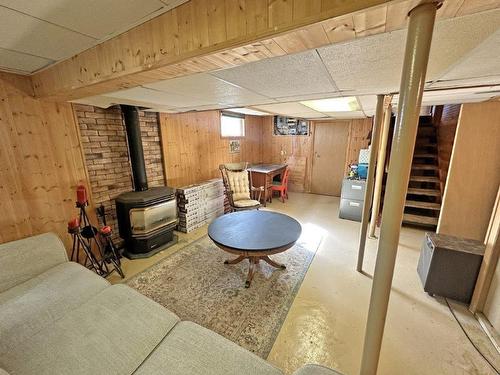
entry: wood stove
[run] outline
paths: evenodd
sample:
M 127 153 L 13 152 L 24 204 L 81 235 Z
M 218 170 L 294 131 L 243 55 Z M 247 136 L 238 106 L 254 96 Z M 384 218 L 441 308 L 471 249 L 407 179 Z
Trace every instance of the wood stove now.
M 148 188 L 142 144 L 138 111 L 136 107 L 123 105 L 121 107 L 125 123 L 134 184 L 134 191 L 123 193 L 118 196 L 115 201 L 120 236 L 125 240 L 125 250 L 124 255 L 131 259 L 148 257 L 177 242 L 174 233 L 174 229 L 177 223 L 177 212 L 175 196 L 175 190 L 168 187 L 156 187 Z

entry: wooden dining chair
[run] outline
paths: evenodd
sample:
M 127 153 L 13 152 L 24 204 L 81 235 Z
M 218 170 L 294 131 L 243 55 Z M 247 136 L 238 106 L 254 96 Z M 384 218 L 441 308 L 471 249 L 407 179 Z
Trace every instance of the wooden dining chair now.
M 260 199 L 265 187 L 254 187 L 252 183 L 252 177 L 250 172 L 248 169 L 248 163 L 228 163 L 219 165 L 222 176 L 226 194 L 232 212 L 237 211 L 257 209 L 261 207 Z
M 285 198 L 288 199 L 288 181 L 289 177 L 290 169 L 288 166 L 283 174 L 283 177 L 281 181 L 276 183 L 275 185 L 273 182 L 272 189 L 272 190 L 273 195 L 275 191 L 279 192 L 280 193 L 280 197 L 283 203 L 285 203 Z

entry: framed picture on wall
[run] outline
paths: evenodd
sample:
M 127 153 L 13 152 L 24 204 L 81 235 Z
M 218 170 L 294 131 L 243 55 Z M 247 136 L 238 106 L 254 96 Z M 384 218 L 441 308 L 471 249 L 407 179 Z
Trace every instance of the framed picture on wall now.
M 279 136 L 308 136 L 309 134 L 310 123 L 308 120 L 288 117 L 282 116 L 274 116 L 273 129 L 273 134 Z
M 240 140 L 230 140 L 229 143 L 229 152 L 232 153 L 239 153 L 240 151 Z

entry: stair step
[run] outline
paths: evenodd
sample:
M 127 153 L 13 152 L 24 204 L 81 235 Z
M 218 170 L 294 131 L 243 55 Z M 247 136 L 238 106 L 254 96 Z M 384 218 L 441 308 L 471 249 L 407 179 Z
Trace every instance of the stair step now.
M 438 221 L 438 218 L 436 217 L 423 216 L 421 215 L 407 214 L 405 213 L 403 217 L 403 222 L 408 223 L 415 224 L 419 224 L 429 226 L 433 226 L 437 225 Z
M 408 188 L 408 189 L 407 193 L 410 194 L 414 195 L 433 196 L 437 197 L 441 196 L 441 194 L 440 190 L 434 189 L 430 189 L 412 188 Z
M 410 176 L 410 181 L 420 182 L 424 182 L 439 183 L 439 178 L 432 176 Z
M 424 209 L 440 211 L 441 206 L 439 203 L 435 203 L 418 201 L 410 200 L 406 200 L 405 205 L 405 207 L 410 207 Z
M 423 135 L 435 135 L 436 133 L 436 128 L 432 126 L 419 126 L 418 129 L 418 136 Z
M 423 153 L 416 153 L 414 154 L 414 158 L 428 158 L 437 159 L 437 156 L 435 154 L 429 153 L 425 153 L 421 152 Z
M 413 164 L 412 167 L 413 170 L 432 170 L 436 171 L 439 169 L 438 166 L 434 165 L 424 164 Z

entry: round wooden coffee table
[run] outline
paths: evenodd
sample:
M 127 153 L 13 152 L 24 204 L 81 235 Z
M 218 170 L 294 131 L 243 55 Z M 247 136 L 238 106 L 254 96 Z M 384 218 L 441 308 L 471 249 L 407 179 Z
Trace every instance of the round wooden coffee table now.
M 274 212 L 257 210 L 230 213 L 217 218 L 208 226 L 208 235 L 220 249 L 238 256 L 234 259 L 225 261 L 225 264 L 235 264 L 247 259 L 249 260 L 249 269 L 245 287 L 249 287 L 253 278 L 256 266 L 262 260 L 274 267 L 284 269 L 285 265 L 278 263 L 269 258 L 270 255 L 282 252 L 292 247 L 301 235 L 301 226 L 298 221 L 286 215 Z

